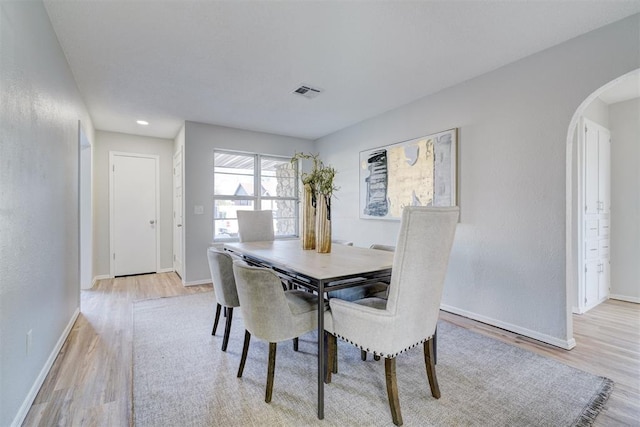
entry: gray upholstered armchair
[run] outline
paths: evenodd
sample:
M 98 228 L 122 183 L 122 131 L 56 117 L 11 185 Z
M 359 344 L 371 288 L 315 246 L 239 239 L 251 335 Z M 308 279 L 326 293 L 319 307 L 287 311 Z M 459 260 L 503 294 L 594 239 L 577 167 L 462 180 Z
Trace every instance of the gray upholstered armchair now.
M 250 266 L 242 261 L 235 261 L 233 267 L 241 310 L 246 330 L 243 350 L 237 377 L 241 377 L 247 356 L 251 335 L 269 342 L 269 356 L 265 400 L 268 404 L 271 400 L 274 377 L 277 343 L 286 340 L 298 337 L 303 334 L 317 329 L 318 308 L 316 295 L 302 290 L 292 290 L 284 291 L 279 278 L 271 269 Z
M 433 338 L 438 318 L 444 281 L 458 217 L 458 208 L 406 207 L 403 212 L 387 300 L 379 298 L 368 298 L 350 302 L 334 298 L 330 300 L 331 311 L 325 315 L 325 330 L 329 333 L 328 366 L 332 366 L 336 336 L 362 349 L 384 357 L 388 399 L 394 424 L 401 425 L 402 419 L 398 397 L 395 358 L 403 352 L 423 343 L 426 368 L 432 395 L 436 398 L 440 397 L 433 358 Z M 327 369 L 327 382 L 331 381 L 331 369 Z
M 234 307 L 238 307 L 239 303 L 233 271 L 233 259 L 231 255 L 213 248 L 209 248 L 207 252 L 211 276 L 213 284 L 214 292 L 217 303 L 212 335 L 215 335 L 220 315 L 221 307 L 224 307 L 226 318 L 226 322 L 222 345 L 222 351 L 226 351 L 229 339 Z
M 248 211 L 237 211 L 238 229 L 239 241 L 242 242 L 267 241 L 274 241 L 273 211 L 269 210 L 253 211 L 246 210 Z

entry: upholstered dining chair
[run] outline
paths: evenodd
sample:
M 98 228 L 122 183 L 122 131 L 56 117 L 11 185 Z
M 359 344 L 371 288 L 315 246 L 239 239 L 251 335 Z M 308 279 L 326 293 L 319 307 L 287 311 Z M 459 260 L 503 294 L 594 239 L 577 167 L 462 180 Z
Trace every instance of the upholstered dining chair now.
M 396 356 L 422 343 L 428 380 L 432 396 L 438 399 L 440 395 L 433 358 L 433 337 L 437 323 L 443 287 L 459 212 L 457 207 L 445 208 L 415 207 L 404 207 L 394 258 L 392 273 L 387 300 L 379 298 L 368 298 L 352 302 L 334 298 L 329 300 L 330 312 L 325 314 L 325 329 L 328 333 L 327 365 L 332 366 L 337 337 L 347 341 L 362 349 L 384 357 L 387 392 L 393 423 L 402 426 L 396 376 Z M 327 369 L 326 381 L 331 382 L 331 369 Z
M 318 308 L 316 295 L 302 290 L 284 290 L 281 285 L 280 278 L 270 269 L 250 266 L 243 262 L 236 260 L 233 265 L 240 306 L 245 326 L 245 339 L 237 377 L 242 377 L 244 367 L 248 352 L 251 335 L 269 342 L 269 351 L 265 402 L 270 403 L 272 396 L 275 367 L 277 343 L 290 339 L 298 337 L 303 334 L 317 329 Z
M 239 241 L 242 242 L 269 241 L 274 241 L 274 235 L 273 214 L 271 210 L 262 210 L 258 211 L 248 210 L 237 211 L 238 229 Z
M 380 296 L 386 293 L 387 288 L 387 284 L 381 282 L 379 283 L 374 283 L 328 292 L 328 298 L 338 298 L 350 301 L 354 301 L 363 298 L 373 296 Z M 353 242 L 344 240 L 335 239 L 331 242 L 348 246 L 353 246 Z M 353 280 L 357 281 L 360 279 L 355 279 Z
M 385 299 L 387 299 L 388 287 L 388 283 L 380 282 L 382 283 L 376 283 L 377 287 L 372 289 L 372 292 L 368 292 L 364 297 L 375 297 Z M 391 252 L 395 252 L 395 246 L 392 245 L 378 244 L 373 243 L 370 247 L 370 249 L 381 250 Z M 365 350 L 361 350 L 361 360 L 365 362 L 367 357 L 367 353 Z M 375 360 L 379 360 L 381 356 L 377 355 L 373 355 Z
M 222 345 L 222 351 L 226 351 L 228 344 L 233 314 L 233 308 L 238 307 L 239 303 L 233 271 L 233 259 L 231 255 L 213 248 L 208 248 L 207 253 L 210 271 L 213 284 L 214 292 L 217 303 L 212 335 L 215 335 L 220 316 L 221 309 L 223 306 L 226 317 L 226 322 Z
M 337 244 L 339 244 L 347 246 L 353 246 L 353 242 L 351 241 L 346 240 L 342 239 L 332 239 L 332 243 Z

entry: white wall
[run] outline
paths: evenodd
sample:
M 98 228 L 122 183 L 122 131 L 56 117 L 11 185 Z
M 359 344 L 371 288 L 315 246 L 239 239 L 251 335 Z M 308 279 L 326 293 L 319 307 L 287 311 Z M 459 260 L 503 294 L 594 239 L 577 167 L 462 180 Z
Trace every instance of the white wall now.
M 461 213 L 443 297 L 443 306 L 449 310 L 496 325 L 563 347 L 571 347 L 572 341 L 565 275 L 566 229 L 566 154 L 569 126 L 576 109 L 592 92 L 615 78 L 640 67 L 640 14 L 623 20 L 489 73 L 320 139 L 315 143 L 323 160 L 338 169 L 337 184 L 341 187 L 334 208 L 334 233 L 365 247 L 374 242 L 394 243 L 399 223 L 358 219 L 358 151 L 422 136 L 455 127 L 459 128 L 459 202 Z
M 611 195 L 612 211 L 611 228 L 611 297 L 640 303 L 640 116 L 640 98 L 609 105 L 609 111 L 612 146 L 611 151 L 612 172 L 611 181 L 612 190 Z
M 0 2 L 0 298 L 0 426 L 19 424 L 26 414 L 78 312 L 80 291 L 78 244 L 79 240 L 78 203 L 79 155 L 78 120 L 82 121 L 89 139 L 93 142 L 93 127 L 42 3 L 30 2 Z M 27 332 L 32 330 L 32 345 L 27 355 Z
M 205 283 L 211 281 L 206 252 L 213 240 L 213 149 L 223 149 L 274 155 L 291 156 L 296 152 L 310 152 L 313 147 L 312 141 L 303 139 L 191 122 L 186 122 L 184 142 L 184 186 L 185 190 L 184 199 L 185 207 L 183 221 L 183 226 L 185 235 L 184 280 L 187 284 Z M 200 215 L 193 214 L 195 205 L 204 206 L 204 214 Z
M 158 155 L 160 160 L 160 210 L 159 214 L 160 230 L 160 250 L 161 256 L 159 269 L 172 269 L 173 243 L 172 226 L 173 204 L 172 199 L 173 183 L 173 140 L 139 136 L 112 132 L 96 131 L 96 141 L 94 151 L 94 223 L 94 269 L 97 277 L 110 275 L 109 220 L 109 152 L 114 151 Z

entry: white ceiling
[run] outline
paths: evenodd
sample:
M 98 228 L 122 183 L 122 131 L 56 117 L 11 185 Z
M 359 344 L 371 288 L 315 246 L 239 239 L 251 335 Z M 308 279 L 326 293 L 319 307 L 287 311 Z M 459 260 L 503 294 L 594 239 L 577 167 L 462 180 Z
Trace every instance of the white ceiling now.
M 492 70 L 640 11 L 640 0 L 558 1 L 229 1 L 81 1 L 45 0 L 46 9 L 97 129 L 168 138 L 175 137 L 184 120 L 188 120 L 292 136 L 315 139 Z M 324 89 L 323 93 L 311 100 L 290 93 L 302 83 Z M 136 119 L 147 119 L 151 124 L 145 128 L 135 124 Z

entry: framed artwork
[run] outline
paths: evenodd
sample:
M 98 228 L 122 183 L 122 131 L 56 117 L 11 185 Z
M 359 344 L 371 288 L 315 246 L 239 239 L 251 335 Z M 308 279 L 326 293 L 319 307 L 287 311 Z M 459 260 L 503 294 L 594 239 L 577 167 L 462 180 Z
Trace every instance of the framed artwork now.
M 408 205 L 417 206 L 457 206 L 457 128 L 434 134 L 373 149 L 360 152 L 360 171 L 359 175 L 360 189 L 360 218 L 371 219 L 400 220 L 403 207 Z

